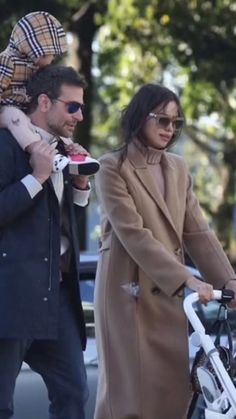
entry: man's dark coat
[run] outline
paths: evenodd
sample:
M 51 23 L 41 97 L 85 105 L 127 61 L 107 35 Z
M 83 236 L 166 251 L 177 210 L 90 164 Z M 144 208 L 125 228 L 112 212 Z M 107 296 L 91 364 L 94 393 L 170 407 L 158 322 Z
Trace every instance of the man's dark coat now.
M 58 321 L 60 249 L 60 211 L 59 204 L 50 179 L 43 184 L 43 189 L 32 199 L 29 194 L 21 179 L 33 171 L 29 163 L 29 157 L 20 147 L 12 135 L 6 130 L 0 129 L 0 136 L 0 338 L 8 338 L 51 339 L 57 337 Z M 70 274 L 70 282 L 72 295 L 78 316 L 78 323 L 83 347 L 85 347 L 85 329 L 78 282 L 79 262 L 78 221 L 78 215 L 76 211 L 82 209 L 73 205 L 71 180 L 66 169 L 64 173 L 64 196 L 65 210 L 70 223 L 70 236 L 73 252 Z

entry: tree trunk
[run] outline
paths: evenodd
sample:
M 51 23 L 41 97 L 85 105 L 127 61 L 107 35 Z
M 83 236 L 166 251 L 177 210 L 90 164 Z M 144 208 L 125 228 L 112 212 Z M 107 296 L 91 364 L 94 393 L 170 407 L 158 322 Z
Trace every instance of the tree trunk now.
M 84 102 L 85 102 L 84 120 L 78 127 L 75 133 L 75 138 L 78 139 L 79 143 L 88 150 L 90 149 L 91 139 L 92 115 L 92 100 L 93 90 L 92 67 L 92 45 L 97 28 L 94 22 L 95 7 L 94 3 L 88 4 L 79 11 L 78 14 L 73 17 L 72 23 L 70 29 L 78 36 L 79 40 L 78 55 L 80 63 L 79 71 L 85 78 L 88 85 L 85 92 Z M 86 228 L 87 224 L 86 219 L 86 211 L 84 211 L 80 224 L 80 244 L 81 250 L 85 250 L 87 248 L 86 235 Z

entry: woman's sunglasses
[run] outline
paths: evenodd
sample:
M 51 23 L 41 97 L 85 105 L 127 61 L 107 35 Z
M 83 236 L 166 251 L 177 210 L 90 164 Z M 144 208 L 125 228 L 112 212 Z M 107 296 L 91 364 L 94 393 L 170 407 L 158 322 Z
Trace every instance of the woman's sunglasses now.
M 69 114 L 73 114 L 77 112 L 79 109 L 83 113 L 85 105 L 75 101 L 68 101 L 68 102 L 61 99 L 53 99 L 53 100 L 61 102 L 65 104 L 66 106 L 67 111 Z
M 178 131 L 182 129 L 184 125 L 185 120 L 181 117 L 171 118 L 166 115 L 153 113 L 152 112 L 148 114 L 148 117 L 153 118 L 156 120 L 156 124 L 164 128 L 167 128 L 170 124 L 171 123 L 175 131 Z

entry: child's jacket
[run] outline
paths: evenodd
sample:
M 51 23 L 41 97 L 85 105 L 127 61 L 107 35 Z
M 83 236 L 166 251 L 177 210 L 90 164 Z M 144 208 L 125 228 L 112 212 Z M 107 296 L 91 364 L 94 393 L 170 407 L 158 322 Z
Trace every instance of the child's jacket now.
M 48 13 L 40 11 L 31 13 L 25 16 L 19 20 L 13 29 L 8 46 L 0 55 L 0 105 L 11 105 L 18 106 L 24 110 L 28 101 L 26 93 L 26 83 L 30 77 L 38 68 L 34 61 L 41 56 L 52 55 L 61 55 L 67 51 L 67 47 L 66 36 L 62 26 L 57 19 Z

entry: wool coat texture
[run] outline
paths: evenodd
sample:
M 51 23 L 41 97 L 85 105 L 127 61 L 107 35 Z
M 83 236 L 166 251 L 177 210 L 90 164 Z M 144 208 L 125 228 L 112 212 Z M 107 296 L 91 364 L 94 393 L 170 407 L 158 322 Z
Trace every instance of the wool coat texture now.
M 150 173 L 147 162 L 149 153 L 153 153 L 153 149 L 141 150 L 132 142 L 128 148 L 128 154 L 120 168 L 119 163 L 121 151 L 111 152 L 101 158 L 101 167 L 96 177 L 96 188 L 101 208 L 101 219 L 102 233 L 95 289 L 95 319 L 99 366 L 99 377 L 95 419 L 185 419 L 191 393 L 189 372 L 187 320 L 183 310 L 184 287 L 185 281 L 192 276 L 184 265 L 184 250 L 190 255 L 205 280 L 213 284 L 214 288 L 220 288 L 231 278 L 235 278 L 235 274 L 219 242 L 204 218 L 192 188 L 192 182 L 185 163 L 181 157 L 165 151 L 160 160 L 166 193 L 161 193 L 155 178 Z

